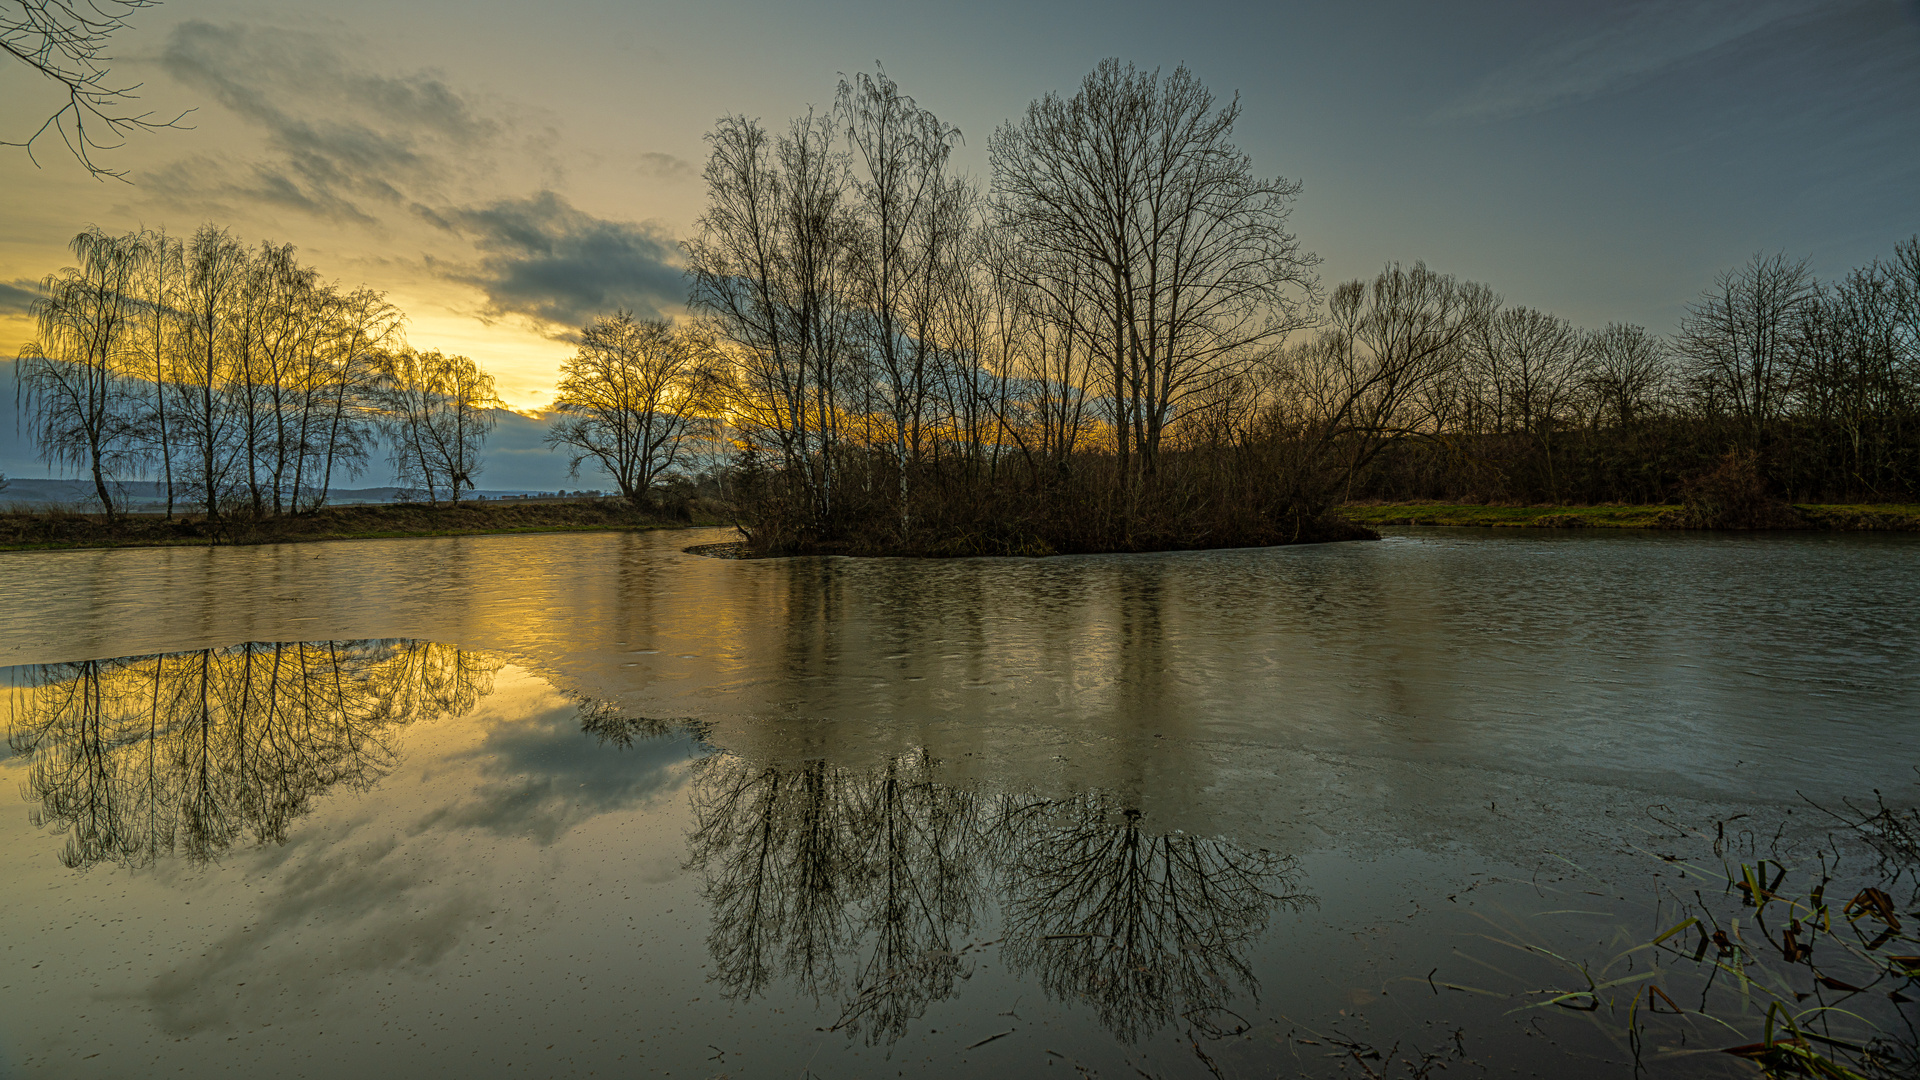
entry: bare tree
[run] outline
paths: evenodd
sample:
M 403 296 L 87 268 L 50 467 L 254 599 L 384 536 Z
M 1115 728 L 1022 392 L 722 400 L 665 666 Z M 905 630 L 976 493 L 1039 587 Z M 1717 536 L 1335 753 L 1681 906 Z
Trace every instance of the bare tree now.
M 206 514 L 218 517 L 228 493 L 235 462 L 233 442 L 237 423 L 231 400 L 234 384 L 229 346 L 245 284 L 246 252 L 226 230 L 206 225 L 197 230 L 185 250 L 186 275 L 181 298 L 174 379 L 168 386 L 177 398 L 173 412 L 179 436 L 193 456 L 186 464 Z
M 1604 329 L 1588 336 L 1588 351 L 1592 364 L 1587 376 L 1595 401 L 1593 424 L 1629 428 L 1661 409 L 1671 376 L 1670 350 L 1662 340 L 1638 325 L 1611 323 Z
M 1011 232 L 989 223 L 977 231 L 981 280 L 979 288 L 990 296 L 995 309 L 992 319 L 993 340 L 981 352 L 985 364 L 1001 386 L 995 397 L 999 432 L 1025 455 L 1031 468 L 1056 476 L 1064 472 L 1088 431 L 1095 356 L 1091 342 L 1082 330 L 1091 315 L 1073 306 L 1083 295 L 1056 279 L 1036 280 L 1033 253 L 1019 249 Z
M 834 512 L 834 455 L 841 439 L 841 396 L 848 373 L 849 315 L 846 299 L 849 272 L 845 161 L 833 148 L 833 125 L 810 114 L 793 122 L 787 135 L 773 139 L 754 120 L 726 117 L 707 138 L 713 149 L 706 170 L 710 206 L 699 222 L 700 235 L 685 244 L 692 283 L 691 306 L 709 315 L 734 356 L 733 412 L 745 436 L 778 453 L 804 528 L 815 528 Z
M 1487 287 L 1440 274 L 1417 262 L 1411 269 L 1392 263 L 1370 283 L 1351 281 L 1336 287 L 1329 300 L 1330 328 L 1311 341 L 1272 355 L 1268 372 L 1274 423 L 1293 447 L 1288 471 L 1299 478 L 1300 515 L 1316 514 L 1341 492 L 1349 495 L 1358 476 L 1390 442 L 1406 439 L 1431 439 L 1444 434 L 1433 391 L 1444 381 L 1457 376 L 1475 335 L 1496 310 L 1497 300 Z
M 116 511 L 111 481 L 139 464 L 145 451 L 139 431 L 140 391 L 126 371 L 135 306 L 134 281 L 140 246 L 135 236 L 110 237 L 96 227 L 76 235 L 69 246 L 80 264 L 45 278 L 42 298 L 34 303 L 39 338 L 22 346 L 18 359 L 17 403 L 28 414 L 37 448 L 48 463 L 87 470 L 104 513 L 111 519 Z
M 942 263 L 965 239 L 965 224 L 938 212 L 951 148 L 960 133 L 901 92 L 883 70 L 839 82 L 834 118 L 843 124 L 856 171 L 853 205 L 859 228 L 849 235 L 854 251 L 854 304 L 864 344 L 884 381 L 886 407 L 891 419 L 900 512 L 903 526 L 908 512 L 910 456 L 918 456 L 924 405 L 931 390 L 934 319 Z
M 336 297 L 332 311 L 333 331 L 328 340 L 329 354 L 315 357 L 313 362 L 324 366 L 327 378 L 314 403 L 314 422 L 320 434 L 320 455 L 312 466 L 319 471 L 319 483 L 308 497 L 308 506 L 318 506 L 326 499 L 337 468 L 356 476 L 367 460 L 377 408 L 376 394 L 382 358 L 389 346 L 399 338 L 404 316 L 378 292 L 364 287 Z M 305 484 L 296 483 L 296 492 L 308 490 Z
M 458 504 L 462 489 L 471 490 L 481 467 L 480 452 L 495 420 L 491 410 L 499 405 L 492 378 L 465 356 L 443 354 L 437 350 L 421 352 L 409 347 L 390 352 L 384 360 L 378 394 L 390 442 L 393 465 L 402 487 L 424 492 L 430 504 L 437 505 L 443 492 L 450 504 Z
M 1476 363 L 1484 373 L 1485 389 L 1491 394 L 1495 431 L 1516 430 L 1529 435 L 1541 449 L 1545 461 L 1548 491 L 1557 499 L 1558 494 L 1553 457 L 1555 431 L 1569 421 L 1574 398 L 1586 383 L 1586 338 L 1565 319 L 1527 307 L 1506 308 L 1479 322 L 1472 339 Z
M 140 378 L 151 380 L 152 404 L 149 429 L 153 454 L 161 464 L 167 518 L 172 519 L 175 510 L 174 433 L 170 426 L 167 405 L 179 329 L 186 268 L 184 243 L 163 231 L 143 231 L 139 236 L 135 287 L 137 295 L 136 323 L 137 361 L 129 365 L 138 368 Z
M 1856 270 L 1832 286 L 1819 288 L 1813 301 L 1802 308 L 1796 332 L 1791 411 L 1799 429 L 1790 459 L 1791 481 L 1809 488 L 1829 484 L 1835 471 L 1843 477 L 1838 487 L 1878 494 L 1898 490 L 1902 477 L 1915 463 L 1903 463 L 1902 428 L 1912 423 L 1920 405 L 1913 392 L 1910 356 L 1902 340 L 1902 308 L 1898 277 L 1880 263 Z
M 212 517 L 243 507 L 255 517 L 307 511 L 323 504 L 337 473 L 356 474 L 365 463 L 393 386 L 381 386 L 390 353 L 403 348 L 400 313 L 381 294 L 365 288 L 345 292 L 299 262 L 291 245 L 265 244 L 250 254 L 226 230 L 207 224 L 185 243 L 160 231 L 110 237 L 93 228 L 72 244 L 81 264 L 49 277 L 37 311 L 41 334 L 21 352 L 18 406 L 31 417 L 35 444 L 49 463 L 93 474 L 96 497 L 110 516 L 119 511 L 113 482 L 150 463 L 158 464 L 170 516 L 186 492 Z M 408 430 L 422 435 L 408 444 L 409 478 L 432 477 L 432 490 L 457 497 L 477 470 L 477 450 L 491 424 L 492 384 L 470 361 L 431 354 L 408 369 L 421 375 Z
M 118 148 L 130 132 L 178 126 L 186 111 L 170 120 L 156 120 L 153 113 L 132 111 L 140 84 L 120 84 L 112 79 L 106 50 L 113 35 L 127 28 L 136 12 L 158 5 L 158 0 L 0 0 L 0 50 L 54 83 L 66 97 L 66 103 L 46 118 L 24 142 L 0 141 L 0 145 L 22 147 L 34 161 L 32 145 L 49 132 L 56 132 L 75 158 L 93 177 L 124 179 L 125 170 L 111 170 L 95 162 L 93 152 Z
M 549 445 L 568 449 L 570 475 L 578 475 L 580 465 L 589 461 L 614 479 L 623 496 L 636 506 L 645 505 L 656 482 L 687 459 L 690 442 L 710 433 L 715 377 L 709 361 L 710 349 L 697 335 L 662 320 L 636 320 L 625 310 L 592 321 L 583 331 L 577 354 L 564 364 L 553 407 L 560 413 L 544 439 Z
M 1078 278 L 1072 290 L 1096 304 L 1097 325 L 1085 327 L 1107 354 L 1107 399 L 1124 477 L 1130 453 L 1152 474 L 1164 433 L 1189 398 L 1240 372 L 1255 350 L 1306 324 L 1316 260 L 1285 227 L 1299 183 L 1255 176 L 1249 156 L 1231 141 L 1239 99 L 1217 107 L 1213 95 L 1183 66 L 1166 78 L 1104 60 L 1070 100 L 1051 94 L 1031 104 L 1022 120 L 1002 126 L 989 142 L 996 202 L 1004 225 L 1017 232 L 1022 247 L 1043 254 L 1051 276 Z
M 1793 363 L 1793 338 L 1801 314 L 1816 292 L 1806 259 L 1794 260 L 1778 255 L 1755 255 L 1744 267 L 1723 272 L 1710 289 L 1686 309 L 1677 341 L 1678 352 L 1688 361 L 1709 402 L 1719 403 L 1737 420 L 1745 447 L 1762 447 L 1787 404 Z

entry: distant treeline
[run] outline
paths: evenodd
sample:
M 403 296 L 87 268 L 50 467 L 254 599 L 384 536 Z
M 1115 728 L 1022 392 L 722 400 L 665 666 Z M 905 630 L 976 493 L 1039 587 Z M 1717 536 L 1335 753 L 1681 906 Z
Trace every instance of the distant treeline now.
M 1687 309 L 1676 334 L 1664 339 L 1637 327 L 1613 325 L 1595 333 L 1523 307 L 1490 311 L 1407 420 L 1407 430 L 1350 489 L 1355 497 L 1537 503 L 1654 503 L 1697 495 L 1704 484 L 1756 481 L 1771 497 L 1805 503 L 1913 501 L 1920 493 L 1920 237 L 1896 244 L 1890 258 L 1852 271 L 1836 282 L 1816 282 L 1805 261 L 1765 255 L 1724 273 Z
M 46 277 L 34 309 L 38 336 L 18 354 L 17 402 L 43 459 L 90 478 L 98 502 L 110 518 L 119 510 L 114 480 L 159 476 L 169 512 L 189 506 L 213 516 L 239 513 L 258 518 L 316 508 L 336 480 L 363 472 L 378 433 L 385 435 L 399 483 L 437 501 L 471 488 L 495 399 L 492 379 L 468 358 L 412 349 L 401 334 L 403 315 L 374 290 L 337 287 L 297 261 L 291 244 L 247 249 L 224 230 L 208 225 L 185 241 L 153 230 L 114 236 L 89 228 L 70 244 L 77 264 Z

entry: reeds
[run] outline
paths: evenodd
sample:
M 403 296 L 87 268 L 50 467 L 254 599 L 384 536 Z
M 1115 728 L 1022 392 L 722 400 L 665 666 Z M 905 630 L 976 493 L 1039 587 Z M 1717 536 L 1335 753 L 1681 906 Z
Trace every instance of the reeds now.
M 1509 1015 L 1579 1013 L 1634 1063 L 1635 1071 L 1702 1073 L 1717 1059 L 1744 1059 L 1766 1076 L 1867 1080 L 1920 1075 L 1920 1039 L 1914 1004 L 1920 993 L 1920 915 L 1903 909 L 1891 890 L 1920 871 L 1914 843 L 1919 814 L 1877 804 L 1875 811 L 1836 815 L 1850 830 L 1805 856 L 1776 852 L 1750 861 L 1732 858 L 1724 826 L 1689 834 L 1712 845 L 1714 859 L 1689 860 L 1636 847 L 1635 851 L 1659 863 L 1666 884 L 1657 891 L 1653 932 L 1632 930 L 1642 915 L 1566 910 L 1487 919 L 1490 932 L 1476 936 L 1482 947 L 1460 954 L 1496 977 L 1496 989 L 1453 988 L 1512 999 Z M 1541 931 L 1541 918 L 1574 914 L 1610 917 L 1609 940 L 1601 951 L 1569 949 L 1563 935 Z M 1549 976 L 1541 980 L 1537 968 L 1490 960 L 1508 949 L 1544 964 Z M 1862 843 L 1881 857 L 1874 861 L 1860 857 Z

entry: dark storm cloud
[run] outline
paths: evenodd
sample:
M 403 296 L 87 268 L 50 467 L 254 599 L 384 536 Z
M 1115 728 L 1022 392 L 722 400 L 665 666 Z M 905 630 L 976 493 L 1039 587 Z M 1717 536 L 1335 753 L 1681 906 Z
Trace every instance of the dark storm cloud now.
M 470 238 L 482 256 L 476 266 L 446 272 L 444 276 L 479 287 L 488 297 L 488 315 L 516 314 L 561 327 L 578 328 L 592 318 L 625 307 L 644 317 L 659 317 L 684 303 L 686 292 L 678 247 L 669 235 L 653 226 L 597 218 L 580 210 L 551 190 L 530 197 L 503 199 L 484 206 L 438 210 L 437 219 Z
M 31 304 L 40 297 L 39 283 L 24 278 L 8 282 L 0 281 L 0 315 L 27 315 L 31 313 Z
M 372 222 L 383 206 L 404 206 L 423 197 L 499 134 L 502 125 L 432 72 L 385 75 L 359 70 L 343 57 L 334 42 L 314 34 L 193 20 L 174 28 L 161 59 L 172 76 L 209 96 L 266 133 L 271 158 L 239 168 L 207 158 L 184 162 L 155 174 L 154 184 L 176 192 L 239 198 L 334 219 Z

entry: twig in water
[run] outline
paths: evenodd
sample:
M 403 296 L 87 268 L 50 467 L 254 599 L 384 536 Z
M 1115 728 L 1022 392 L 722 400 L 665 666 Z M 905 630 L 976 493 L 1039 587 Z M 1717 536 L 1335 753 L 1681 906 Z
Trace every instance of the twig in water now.
M 984 1038 L 965 1048 L 969 1050 L 978 1047 L 996 1040 L 1012 1033 L 1014 1029 L 1009 1029 Z
M 1189 1042 L 1195 1054 L 1215 1077 L 1219 1080 L 1225 1080 L 1223 1075 L 1211 1057 L 1202 1050 L 1192 1029 L 1188 1033 Z

